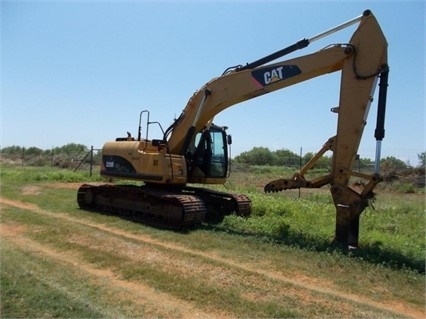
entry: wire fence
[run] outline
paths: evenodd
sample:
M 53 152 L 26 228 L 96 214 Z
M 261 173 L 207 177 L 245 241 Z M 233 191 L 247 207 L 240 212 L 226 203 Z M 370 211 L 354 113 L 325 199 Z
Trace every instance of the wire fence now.
M 101 149 L 91 146 L 91 148 L 77 154 L 64 152 L 56 153 L 52 150 L 36 152 L 30 148 L 26 149 L 22 148 L 17 152 L 5 154 L 2 152 L 0 158 L 2 163 L 11 164 L 21 166 L 51 166 L 61 168 L 65 168 L 89 172 L 90 176 L 99 169 L 101 162 Z M 283 156 L 279 159 L 281 164 L 271 164 L 275 166 L 280 166 L 292 169 L 297 170 L 304 166 L 309 159 L 301 153 L 299 155 L 295 154 L 289 157 Z M 394 157 L 389 157 L 393 160 L 386 160 L 381 162 L 381 171 L 395 171 L 399 172 L 411 167 L 409 162 L 405 162 Z M 369 174 L 374 173 L 374 163 L 370 160 L 360 158 L 358 155 L 351 169 L 354 171 Z M 331 158 L 326 157 L 321 159 L 315 167 L 313 168 L 327 170 L 331 171 Z M 255 163 L 258 165 L 272 165 L 266 160 Z M 235 166 L 235 160 L 233 160 L 233 166 Z
M 24 167 L 35 166 L 50 166 L 59 168 L 88 171 L 92 175 L 96 168 L 100 166 L 101 160 L 101 149 L 95 148 L 92 146 L 89 150 L 85 150 L 82 152 L 56 152 L 53 150 L 42 150 L 34 148 L 18 148 L 20 149 L 6 152 L 1 151 L 0 160 L 0 163 Z

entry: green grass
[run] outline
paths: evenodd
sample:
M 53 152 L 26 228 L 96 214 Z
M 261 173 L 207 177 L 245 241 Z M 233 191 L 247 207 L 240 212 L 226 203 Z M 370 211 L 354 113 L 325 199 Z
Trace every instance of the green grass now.
M 253 205 L 253 212 L 251 218 L 243 218 L 233 215 L 225 217 L 224 221 L 215 227 L 224 231 L 259 238 L 263 240 L 302 248 L 317 251 L 329 251 L 333 249 L 330 244 L 333 238 L 335 223 L 335 208 L 331 202 L 330 195 L 320 194 L 315 196 L 309 195 L 300 199 L 289 198 L 282 194 L 266 195 L 259 193 L 250 193 Z M 361 215 L 360 244 L 360 249 L 350 253 L 350 257 L 357 258 L 396 269 L 409 269 L 421 273 L 425 272 L 425 235 L 424 203 L 422 197 L 414 197 L 401 200 L 401 196 L 394 197 L 387 196 L 384 202 L 377 201 L 375 209 L 369 208 Z
M 305 199 L 296 200 L 258 194 L 250 194 L 253 201 L 253 215 L 249 218 L 244 218 L 233 215 L 228 216 L 219 224 L 206 224 L 198 230 L 194 230 L 190 234 L 170 232 L 165 233 L 137 224 L 127 222 L 118 218 L 78 211 L 75 201 L 75 191 L 67 189 L 44 188 L 43 196 L 35 195 L 26 197 L 26 201 L 36 204 L 40 207 L 52 211 L 59 211 L 86 218 L 91 218 L 124 228 L 130 231 L 137 232 L 142 228 L 154 236 L 170 237 L 170 241 L 180 240 L 186 245 L 202 250 L 212 249 L 219 244 L 215 239 L 210 246 L 207 240 L 212 232 L 219 236 L 224 235 L 227 239 L 220 243 L 222 248 L 226 248 L 226 243 L 230 243 L 231 248 L 242 244 L 230 241 L 229 237 L 253 245 L 266 245 L 262 249 L 271 245 L 279 247 L 294 247 L 295 250 L 331 253 L 335 252 L 344 260 L 356 260 L 394 269 L 399 269 L 424 273 L 424 241 L 421 235 L 424 226 L 418 220 L 422 218 L 421 214 L 412 220 L 401 215 L 399 210 L 385 215 L 381 212 L 369 211 L 364 213 L 362 221 L 363 238 L 361 250 L 349 253 L 334 249 L 329 245 L 334 229 L 334 214 L 333 207 L 325 202 L 321 204 L 316 203 L 312 197 Z M 53 227 L 54 232 L 66 235 L 70 232 L 70 228 L 60 230 Z M 388 220 L 401 227 L 396 229 L 388 224 Z M 413 215 L 405 204 L 407 213 Z M 402 234 L 394 237 L 396 231 Z M 47 222 L 44 218 L 38 222 Z M 244 253 L 251 251 L 249 247 Z M 381 239 L 380 245 L 377 238 Z M 394 218 L 399 217 L 399 221 Z M 23 219 L 18 222 L 23 223 Z
M 73 285 L 71 281 L 73 276 L 63 266 L 59 269 L 54 265 L 28 253 L 17 250 L 13 247 L 9 246 L 6 242 L 2 241 L 1 248 L 2 263 L 1 272 L 1 289 L 2 293 L 1 308 L 2 316 L 12 318 L 104 318 L 105 314 L 101 309 L 97 309 L 88 303 L 80 293 L 87 290 L 81 282 L 77 286 Z M 65 286 L 73 288 L 71 289 L 64 289 Z
M 2 223 L 14 223 L 34 230 L 25 234 L 36 242 L 78 256 L 93 267 L 110 269 L 123 280 L 148 284 L 155 289 L 196 304 L 202 309 L 219 308 L 242 317 L 314 317 L 321 305 L 309 305 L 300 311 L 301 300 L 290 295 L 285 300 L 272 298 L 267 302 L 242 298 L 246 292 L 262 295 L 273 295 L 270 291 L 244 283 L 244 277 L 250 278 L 253 273 L 219 264 L 207 258 L 180 253 L 171 259 L 185 260 L 201 267 L 223 267 L 229 278 L 238 278 L 234 285 L 226 288 L 208 278 L 171 273 L 161 265 L 138 263 L 121 255 L 119 250 L 97 249 L 104 243 L 105 233 L 86 224 L 91 222 L 122 230 L 130 234 L 142 234 L 201 252 L 214 252 L 223 258 L 235 259 L 244 264 L 265 261 L 264 268 L 290 276 L 295 273 L 311 276 L 332 283 L 348 293 L 359 294 L 378 301 L 391 296 L 405 302 L 424 307 L 425 223 L 424 197 L 414 194 L 380 193 L 374 209 L 368 208 L 361 217 L 360 249 L 348 252 L 329 246 L 334 233 L 335 213 L 330 194 L 326 191 L 318 192 L 303 192 L 300 199 L 295 192 L 275 194 L 263 194 L 257 184 L 270 177 L 259 174 L 236 174 L 225 187 L 229 190 L 247 194 L 252 199 L 253 213 L 248 219 L 230 215 L 218 224 L 206 224 L 186 232 L 165 231 L 126 221 L 117 217 L 85 212 L 78 209 L 75 189 L 55 188 L 50 184 L 56 182 L 86 182 L 90 179 L 83 173 L 43 169 L 1 167 L 1 196 L 34 204 L 52 214 L 66 214 L 83 222 L 71 223 L 53 216 L 38 214 L 12 207 L 2 208 Z M 112 293 L 85 283 L 88 279 L 71 280 L 79 277 L 76 269 L 62 272 L 63 265 L 43 260 L 30 253 L 17 250 L 5 241 L 1 243 L 2 314 L 7 317 L 109 317 L 121 306 Z M 122 245 L 140 247 L 141 243 L 129 237 L 115 236 L 108 239 L 118 247 Z M 127 305 L 121 316 L 128 317 L 135 316 L 134 309 Z M 38 187 L 38 193 L 23 195 L 23 190 L 29 186 Z M 91 243 L 90 247 L 71 238 L 87 238 Z M 323 309 L 322 314 L 333 315 L 332 309 Z M 78 298 L 79 291 L 85 291 L 87 298 Z M 360 306 L 359 310 L 368 316 L 369 310 Z M 168 250 L 160 245 L 157 249 L 160 253 Z M 280 289 L 285 290 L 291 288 L 284 285 Z M 384 292 L 374 291 L 379 286 Z M 145 314 L 143 308 L 139 315 Z
M 96 172 L 91 178 L 88 172 L 84 171 L 79 171 L 75 172 L 71 170 L 45 166 L 43 167 L 22 167 L 16 166 L 0 165 L 0 180 L 10 182 L 14 181 L 15 182 L 78 182 L 97 181 L 101 180 L 100 176 Z
M 252 200 L 253 211 L 250 218 L 243 218 L 232 215 L 226 217 L 220 224 L 204 226 L 210 229 L 252 237 L 268 242 L 283 244 L 315 251 L 329 251 L 335 225 L 335 210 L 331 196 L 327 191 L 302 193 L 301 198 L 294 197 L 295 191 L 272 194 L 265 194 L 253 185 L 253 181 L 266 183 L 271 176 L 265 173 L 258 167 L 254 167 L 254 174 L 238 173 L 225 185 L 225 190 L 247 194 Z M 351 253 L 351 256 L 397 269 L 410 269 L 421 273 L 425 273 L 425 203 L 422 195 L 400 193 L 396 194 L 387 192 L 379 195 L 374 205 L 375 209 L 370 207 L 361 215 L 360 236 L 360 250 Z M 22 189 L 26 184 L 42 185 L 47 182 L 84 182 L 89 180 L 87 173 L 59 169 L 39 168 L 1 167 L 1 192 L 3 196 L 14 198 L 21 196 L 17 189 Z M 35 194 L 26 196 L 26 201 L 36 204 L 45 209 L 59 209 L 64 211 L 75 208 L 75 195 L 70 195 L 70 190 L 50 187 L 43 190 L 43 198 Z M 268 167 L 277 179 L 279 173 L 288 173 L 288 170 Z M 93 176 L 92 181 L 100 181 L 100 176 Z
M 223 287 L 209 280 L 209 275 L 204 277 L 183 275 L 162 269 L 162 263 L 146 263 L 136 262 L 123 255 L 116 249 L 110 249 L 106 246 L 100 250 L 106 234 L 101 230 L 92 228 L 84 223 L 77 224 L 15 208 L 7 208 L 3 213 L 3 220 L 24 226 L 35 231 L 25 234 L 36 242 L 67 254 L 78 255 L 93 267 L 113 269 L 120 278 L 133 282 L 142 282 L 158 290 L 197 304 L 201 308 L 218 307 L 223 310 L 246 318 L 254 314 L 258 317 L 312 317 L 306 314 L 318 312 L 318 305 L 306 306 L 301 313 L 299 297 L 288 295 L 285 304 L 272 300 L 268 302 L 249 300 L 241 297 L 249 292 L 255 295 L 270 294 L 267 290 L 245 283 L 254 274 L 238 269 L 230 271 L 226 265 L 222 265 L 204 258 L 200 261 L 190 254 L 170 256 L 171 260 L 187 259 L 196 269 L 207 264 L 211 267 L 223 267 L 223 271 L 227 278 L 238 277 L 231 286 Z M 314 252 L 281 244 L 273 244 L 257 238 L 201 228 L 188 233 L 167 232 L 124 221 L 114 217 L 102 218 L 104 225 L 120 229 L 127 229 L 129 234 L 138 233 L 148 234 L 155 238 L 166 239 L 202 251 L 210 252 L 219 249 L 222 257 L 237 259 L 243 264 L 255 261 L 267 260 L 270 268 L 279 271 L 311 274 L 328 281 L 332 280 L 348 293 L 360 293 L 380 301 L 381 295 L 372 294 L 364 290 L 372 285 L 379 285 L 389 294 L 398 296 L 413 303 L 421 304 L 423 299 L 419 293 L 423 287 L 422 277 L 413 273 L 400 272 L 352 259 L 337 252 Z M 15 304 L 7 305 L 4 313 L 11 314 L 15 317 L 25 316 L 17 310 L 23 308 L 32 317 L 39 314 L 54 317 L 79 317 L 85 315 L 79 311 L 87 310 L 95 313 L 89 317 L 99 317 L 99 304 L 103 298 L 96 294 L 87 296 L 84 300 L 76 300 L 75 291 L 89 291 L 94 289 L 83 284 L 89 280 L 71 270 L 61 274 L 61 266 L 13 249 L 6 249 L 6 253 L 2 252 L 2 260 L 9 266 L 1 270 L 7 279 L 3 283 L 18 281 L 23 290 L 3 289 L 5 296 L 14 295 L 22 301 L 18 309 L 13 308 Z M 141 243 L 132 239 L 116 236 L 108 239 L 111 246 L 140 247 Z M 54 300 L 46 299 L 33 311 L 27 310 L 35 303 L 39 303 L 38 289 L 47 290 Z M 30 277 L 27 283 L 21 281 L 20 276 L 26 272 L 22 269 L 30 269 L 35 277 Z M 76 242 L 74 238 L 84 238 L 84 242 L 90 239 L 91 246 Z M 25 287 L 35 280 L 46 283 L 37 285 L 31 289 Z M 334 276 L 343 269 L 352 269 L 343 276 Z M 265 278 L 263 288 L 271 285 L 271 279 Z M 323 314 L 333 315 L 333 309 L 323 309 Z M 70 209 L 59 214 L 74 214 L 76 210 Z M 162 247 L 155 247 L 159 252 L 168 250 Z M 14 251 L 17 251 L 16 263 L 10 262 L 14 260 Z M 292 287 L 284 285 L 281 289 L 285 291 Z M 72 311 L 67 312 L 67 308 L 63 304 L 70 305 Z M 97 214 L 90 215 L 99 222 Z M 68 287 L 64 290 L 59 290 L 60 286 Z M 77 304 L 70 303 L 69 298 Z

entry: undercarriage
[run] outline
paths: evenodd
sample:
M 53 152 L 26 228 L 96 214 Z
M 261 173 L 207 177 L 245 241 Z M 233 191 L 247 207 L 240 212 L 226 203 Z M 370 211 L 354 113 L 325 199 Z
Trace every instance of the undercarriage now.
M 234 213 L 241 216 L 248 216 L 251 212 L 251 201 L 246 195 L 233 194 L 202 188 L 192 187 L 166 188 L 153 185 L 144 185 L 140 186 L 130 185 L 94 185 L 84 184 L 79 189 L 77 195 L 77 202 L 81 209 L 100 212 L 115 215 L 146 224 L 169 229 L 180 229 L 193 227 L 204 222 L 219 222 L 224 216 Z

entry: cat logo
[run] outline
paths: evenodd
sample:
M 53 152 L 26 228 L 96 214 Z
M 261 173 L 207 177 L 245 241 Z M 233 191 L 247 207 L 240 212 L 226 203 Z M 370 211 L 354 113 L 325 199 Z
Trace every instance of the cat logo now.
M 263 87 L 273 83 L 275 83 L 303 73 L 297 65 L 280 65 L 282 66 L 268 67 L 263 68 L 253 71 L 252 70 L 252 75 L 255 80 Z
M 282 72 L 283 68 L 282 66 L 271 70 L 272 71 L 266 71 L 264 74 L 264 82 L 265 84 L 269 84 L 280 80 L 283 79 L 283 75 Z

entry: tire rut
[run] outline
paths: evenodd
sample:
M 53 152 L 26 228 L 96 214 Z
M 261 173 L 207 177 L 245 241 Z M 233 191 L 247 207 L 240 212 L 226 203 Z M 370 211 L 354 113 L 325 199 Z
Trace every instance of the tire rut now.
M 143 306 L 149 316 L 165 318 L 233 318 L 228 314 L 219 314 L 207 313 L 184 300 L 177 298 L 166 293 L 160 292 L 149 286 L 138 282 L 128 281 L 119 278 L 109 269 L 105 268 L 99 269 L 73 255 L 50 248 L 22 235 L 23 231 L 17 231 L 15 227 L 10 230 L 4 225 L 0 225 L 2 239 L 7 241 L 16 247 L 37 255 L 49 258 L 68 267 L 72 267 L 80 273 L 83 272 L 90 277 L 94 278 L 98 285 L 105 286 L 109 289 L 112 287 L 120 289 L 121 293 L 117 294 L 115 298 L 130 301 L 137 306 Z M 72 295 L 72 293 L 65 291 L 66 294 Z M 94 305 L 93 308 L 100 308 Z
M 397 315 L 415 318 L 423 318 L 425 313 L 419 310 L 408 307 L 406 305 L 397 303 L 383 303 L 372 300 L 359 295 L 348 293 L 327 287 L 326 284 L 322 285 L 317 281 L 313 284 L 309 282 L 309 278 L 290 278 L 277 271 L 269 269 L 259 269 L 256 264 L 251 264 L 247 263 L 243 264 L 230 258 L 225 258 L 211 252 L 205 252 L 188 248 L 178 244 L 159 240 L 146 235 L 129 233 L 118 229 L 87 221 L 82 221 L 65 214 L 57 214 L 42 209 L 35 205 L 18 201 L 0 198 L 0 204 L 17 207 L 23 209 L 28 210 L 54 218 L 59 218 L 70 222 L 79 224 L 119 236 L 125 238 L 134 240 L 173 251 L 201 258 L 218 263 L 228 267 L 245 271 L 268 279 L 277 281 L 292 285 L 292 286 L 327 295 L 338 299 L 369 306 L 384 311 L 388 311 Z

